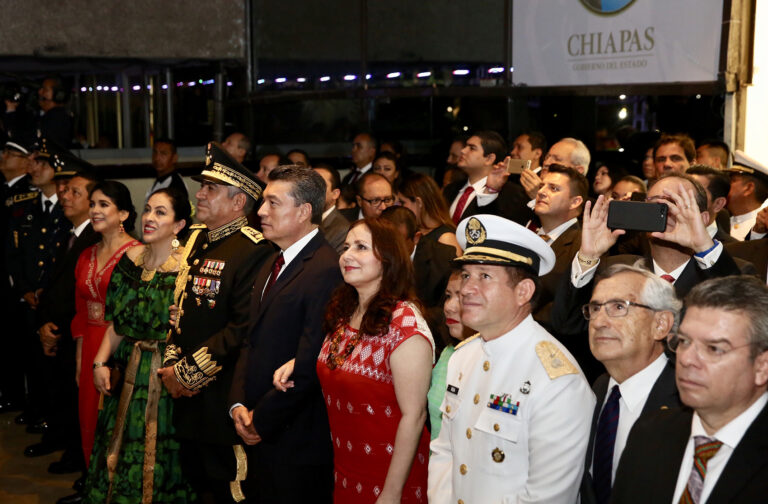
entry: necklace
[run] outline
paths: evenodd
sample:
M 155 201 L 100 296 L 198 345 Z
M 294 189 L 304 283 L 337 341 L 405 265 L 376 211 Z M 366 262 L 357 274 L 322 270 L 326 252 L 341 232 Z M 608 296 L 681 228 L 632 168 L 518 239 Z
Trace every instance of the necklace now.
M 145 248 L 136 264 L 142 268 L 141 279 L 144 282 L 148 282 L 152 280 L 158 270 L 162 272 L 167 272 L 176 270 L 178 268 L 179 262 L 171 252 L 162 265 L 155 269 L 145 269 L 145 260 L 148 250 L 149 249 Z
M 339 345 L 345 332 L 345 324 L 342 324 L 334 333 L 331 339 L 328 356 L 326 362 L 327 367 L 332 370 L 333 370 L 342 365 L 355 349 L 361 338 L 361 332 L 358 330 L 347 343 L 342 354 L 338 354 L 339 350 Z

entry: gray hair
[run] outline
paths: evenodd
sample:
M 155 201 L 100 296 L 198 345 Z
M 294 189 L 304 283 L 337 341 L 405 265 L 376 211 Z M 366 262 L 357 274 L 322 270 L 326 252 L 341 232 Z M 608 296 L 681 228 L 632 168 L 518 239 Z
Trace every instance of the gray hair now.
M 319 225 L 322 223 L 322 214 L 324 210 L 326 187 L 325 181 L 321 175 L 311 168 L 298 165 L 282 165 L 277 167 L 269 173 L 268 177 L 269 181 L 285 181 L 291 183 L 292 187 L 290 194 L 295 201 L 295 205 L 299 206 L 305 203 L 309 203 L 312 211 L 311 216 L 311 223 Z
M 237 194 L 242 194 L 246 197 L 246 202 L 243 208 L 243 214 L 247 215 L 252 212 L 256 202 L 252 197 L 237 187 L 227 185 L 228 199 L 233 199 Z
M 571 137 L 567 137 L 560 140 L 560 142 L 564 142 L 571 145 L 573 148 L 570 161 L 571 165 L 576 166 L 584 166 L 584 171 L 583 175 L 587 175 L 588 170 L 591 159 L 591 156 L 589 150 L 583 142 L 577 139 Z
M 768 350 L 768 288 L 763 281 L 752 276 L 743 275 L 717 278 L 707 280 L 695 286 L 685 298 L 685 310 L 693 307 L 718 309 L 729 312 L 736 312 L 744 315 L 750 325 L 751 360 L 754 360 L 759 354 Z
M 595 279 L 595 285 L 602 280 L 607 279 L 622 273 L 633 273 L 641 276 L 645 278 L 642 290 L 639 294 L 639 299 L 641 303 L 646 305 L 657 311 L 667 311 L 672 313 L 674 317 L 673 325 L 670 331 L 676 331 L 679 325 L 683 303 L 677 298 L 675 290 L 672 284 L 647 269 L 643 265 L 644 259 L 640 259 L 632 265 L 622 264 L 615 264 L 607 268 L 598 274 Z

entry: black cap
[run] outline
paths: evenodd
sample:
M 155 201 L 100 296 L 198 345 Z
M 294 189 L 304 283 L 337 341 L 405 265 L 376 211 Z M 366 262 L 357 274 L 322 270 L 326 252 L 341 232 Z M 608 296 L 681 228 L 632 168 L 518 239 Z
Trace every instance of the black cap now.
M 191 178 L 201 182 L 205 180 L 218 184 L 229 185 L 239 188 L 255 200 L 258 200 L 261 196 L 262 190 L 254 174 L 244 166 L 229 155 L 225 149 L 219 144 L 215 142 L 210 142 L 207 147 L 205 162 L 205 167 L 201 174 Z

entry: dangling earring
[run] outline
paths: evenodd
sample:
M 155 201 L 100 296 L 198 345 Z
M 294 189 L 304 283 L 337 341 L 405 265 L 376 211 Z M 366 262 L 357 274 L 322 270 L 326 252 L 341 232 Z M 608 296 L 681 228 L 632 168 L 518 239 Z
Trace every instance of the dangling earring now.
M 123 223 L 121 220 L 119 230 L 120 234 L 126 233 L 124 228 Z
M 180 243 L 179 241 L 175 236 L 171 243 L 173 253 L 174 251 L 175 253 L 178 249 L 180 245 Z

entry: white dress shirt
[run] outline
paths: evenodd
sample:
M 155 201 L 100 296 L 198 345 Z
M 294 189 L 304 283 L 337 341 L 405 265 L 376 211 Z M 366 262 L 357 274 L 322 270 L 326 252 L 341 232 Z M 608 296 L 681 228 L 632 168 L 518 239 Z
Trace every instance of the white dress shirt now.
M 542 226 L 536 231 L 539 236 L 545 235 L 549 236 L 549 240 L 546 240 L 547 244 L 551 246 L 559 237 L 561 235 L 573 225 L 579 220 L 575 217 L 561 224 L 550 231 L 546 232 Z
M 484 192 L 486 185 L 487 177 L 483 177 L 475 182 L 472 186 L 474 190 L 468 197 L 465 203 L 462 216 L 474 198 L 478 197 L 478 205 L 483 206 L 495 198 L 487 198 L 496 195 L 485 194 Z M 467 187 L 471 186 L 468 180 L 458 192 L 451 205 L 449 211 L 449 215 L 453 216 L 459 201 Z
M 634 424 L 640 416 L 652 389 L 668 362 L 667 356 L 663 353 L 645 368 L 627 379 L 619 385 L 612 376 L 609 380 L 607 391 L 601 409 L 604 408 L 613 386 L 618 384 L 621 396 L 619 400 L 619 416 L 614 446 L 611 483 L 613 484 L 621 455 L 626 445 L 627 439 Z M 592 465 L 589 470 L 592 471 Z
M 85 221 L 78 226 L 72 229 L 72 233 L 77 237 L 81 236 L 80 235 L 83 231 L 90 223 L 90 219 L 86 219 Z
M 41 205 L 44 212 L 46 209 L 45 203 L 48 201 L 52 202 L 51 203 L 50 207 L 51 209 L 55 206 L 58 201 L 58 197 L 56 193 L 54 192 L 51 197 L 47 197 L 46 195 L 41 192 Z
M 697 413 L 693 413 L 691 432 L 682 461 L 672 504 L 677 504 L 687 485 L 693 465 L 694 457 L 694 436 L 700 435 L 714 438 L 723 443 L 717 453 L 708 461 L 706 475 L 703 482 L 702 492 L 699 501 L 702 503 L 706 502 L 728 462 L 734 450 L 738 445 L 747 429 L 749 428 L 768 402 L 768 392 L 761 395 L 751 406 L 712 435 L 707 434 Z

